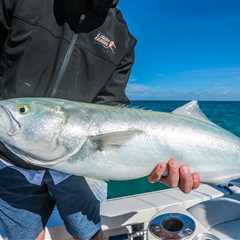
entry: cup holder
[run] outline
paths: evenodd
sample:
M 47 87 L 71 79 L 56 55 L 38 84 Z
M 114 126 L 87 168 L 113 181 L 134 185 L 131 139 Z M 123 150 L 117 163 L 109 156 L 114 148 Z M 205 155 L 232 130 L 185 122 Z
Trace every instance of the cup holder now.
M 168 218 L 170 219 L 163 220 L 162 224 L 162 228 L 170 232 L 178 232 L 182 230 L 184 226 L 184 224 L 180 219 L 176 218 Z
M 185 239 L 191 236 L 194 232 L 196 228 L 196 225 L 192 218 L 186 215 L 178 213 L 171 213 L 169 214 L 163 214 L 153 218 L 150 222 L 148 228 L 151 234 L 157 238 L 161 240 L 176 240 Z

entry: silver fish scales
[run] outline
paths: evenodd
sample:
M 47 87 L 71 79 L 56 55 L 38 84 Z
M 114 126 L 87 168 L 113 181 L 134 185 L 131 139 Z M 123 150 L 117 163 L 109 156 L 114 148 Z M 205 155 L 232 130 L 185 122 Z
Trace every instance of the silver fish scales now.
M 25 161 L 35 165 L 77 175 L 103 180 L 127 180 L 147 176 L 159 162 L 165 162 L 173 156 L 182 163 L 187 164 L 195 171 L 199 172 L 203 182 L 214 183 L 224 183 L 240 177 L 240 139 L 236 136 L 211 122 L 201 111 L 196 100 L 189 103 L 171 113 L 156 112 L 138 109 L 132 109 L 125 107 L 115 107 L 93 104 L 81 103 L 59 99 L 43 98 L 21 98 L 0 101 L 0 141 L 11 151 Z

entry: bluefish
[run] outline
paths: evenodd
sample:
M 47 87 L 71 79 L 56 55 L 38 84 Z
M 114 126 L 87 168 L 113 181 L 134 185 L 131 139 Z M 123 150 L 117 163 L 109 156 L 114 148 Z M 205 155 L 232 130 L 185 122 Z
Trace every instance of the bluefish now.
M 203 182 L 212 183 L 225 183 L 240 176 L 240 138 L 211 122 L 200 109 L 198 103 L 194 101 L 187 104 L 171 113 L 157 112 L 146 110 L 82 103 L 59 99 L 45 98 L 23 98 L 4 100 L 0 101 L 0 141 L 12 152 L 23 160 L 31 164 L 75 175 L 88 177 L 100 180 L 125 180 L 134 179 L 148 175 L 158 163 L 165 162 L 173 156 L 182 163 L 187 164 L 195 171 L 199 172 Z

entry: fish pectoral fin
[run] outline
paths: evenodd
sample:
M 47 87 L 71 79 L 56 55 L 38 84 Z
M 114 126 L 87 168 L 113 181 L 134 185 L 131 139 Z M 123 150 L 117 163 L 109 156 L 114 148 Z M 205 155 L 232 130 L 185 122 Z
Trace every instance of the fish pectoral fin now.
M 200 108 L 198 101 L 192 101 L 174 110 L 172 113 L 185 116 L 191 117 L 196 119 L 199 120 L 206 122 L 213 125 L 217 125 L 210 120 L 208 118 L 203 112 Z
M 108 148 L 119 148 L 125 144 L 133 138 L 139 135 L 145 133 L 141 130 L 134 129 L 132 130 L 120 131 L 103 134 L 98 135 L 94 136 L 91 136 L 89 139 L 94 145 L 97 149 L 98 151 L 102 151 L 107 149 Z

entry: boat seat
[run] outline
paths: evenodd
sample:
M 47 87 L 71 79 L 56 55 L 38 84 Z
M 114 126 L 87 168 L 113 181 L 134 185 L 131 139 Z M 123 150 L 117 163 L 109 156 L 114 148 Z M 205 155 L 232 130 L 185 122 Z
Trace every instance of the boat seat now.
M 229 239 L 240 239 L 240 194 L 237 194 L 226 197 L 224 197 L 217 199 L 215 199 L 201 203 L 190 208 L 188 210 L 208 231 L 216 236 L 220 239 L 228 240 Z

